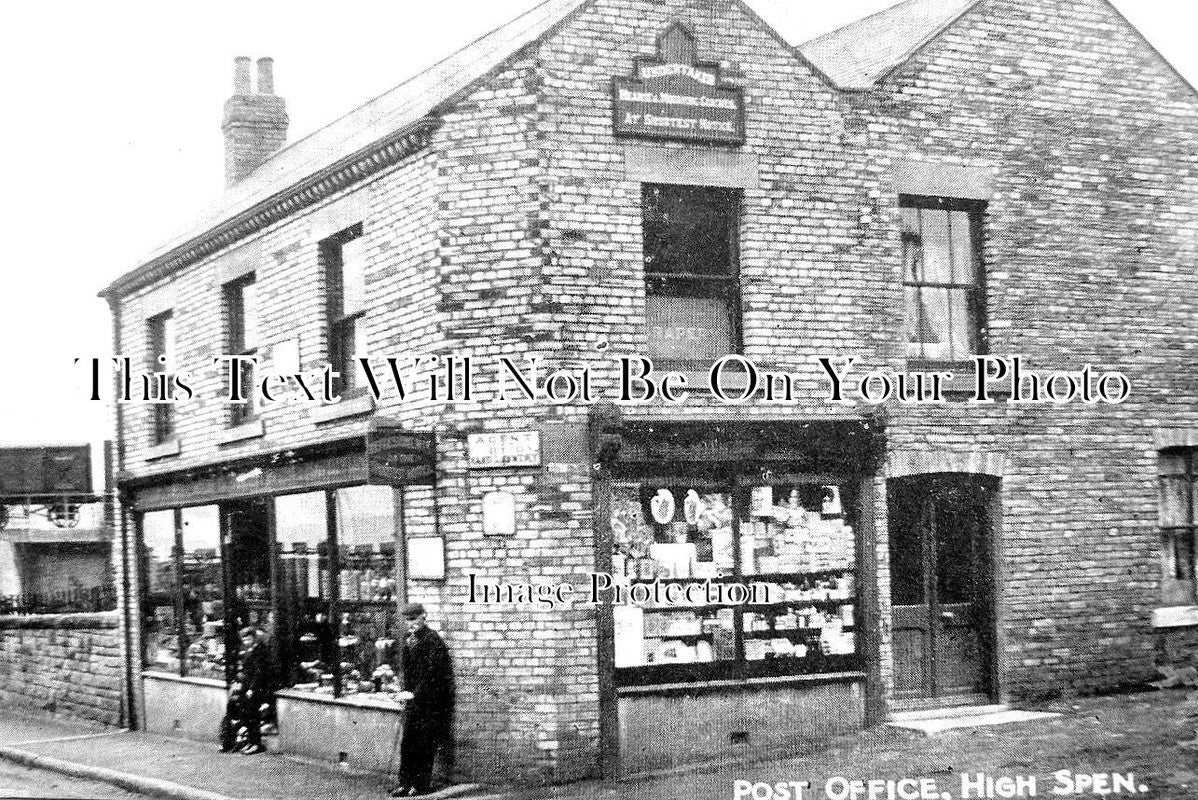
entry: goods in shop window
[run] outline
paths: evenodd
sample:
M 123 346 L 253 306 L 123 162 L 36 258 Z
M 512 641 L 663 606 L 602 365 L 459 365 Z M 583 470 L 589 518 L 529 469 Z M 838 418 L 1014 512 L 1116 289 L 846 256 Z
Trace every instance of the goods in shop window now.
M 676 512 L 676 502 L 674 496 L 668 489 L 663 488 L 657 490 L 656 494 L 650 499 L 650 507 L 651 513 L 655 521 L 660 524 L 669 524 L 673 519 Z
M 774 502 L 773 495 L 773 487 L 769 486 L 759 486 L 752 489 L 750 495 L 750 516 L 755 517 L 761 517 L 770 516 Z
M 704 504 L 697 491 L 691 488 L 687 493 L 684 503 L 684 517 L 687 525 L 697 525 L 701 513 L 704 509 Z
M 838 516 L 842 515 L 843 511 L 840 496 L 840 491 L 838 486 L 833 485 L 823 487 L 822 513 L 824 517 Z
M 664 664 L 673 663 L 695 663 L 697 654 L 695 648 L 679 640 L 667 640 L 659 645 L 654 652 L 652 663 Z

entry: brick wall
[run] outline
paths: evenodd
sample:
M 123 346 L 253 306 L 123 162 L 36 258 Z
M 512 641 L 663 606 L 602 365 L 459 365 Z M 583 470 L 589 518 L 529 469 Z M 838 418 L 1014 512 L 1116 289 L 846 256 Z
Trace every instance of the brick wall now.
M 0 617 L 0 702 L 6 708 L 22 708 L 115 726 L 122 723 L 121 704 L 123 665 L 119 643 L 117 613 L 75 614 L 18 617 Z

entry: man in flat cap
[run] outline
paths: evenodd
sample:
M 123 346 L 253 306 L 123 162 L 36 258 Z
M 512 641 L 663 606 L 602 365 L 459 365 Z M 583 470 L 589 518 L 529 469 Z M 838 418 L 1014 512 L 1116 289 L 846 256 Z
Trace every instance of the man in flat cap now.
M 402 654 L 403 680 L 407 699 L 401 748 L 398 784 L 391 794 L 396 797 L 421 795 L 430 792 L 433 767 L 438 749 L 442 750 L 444 759 L 450 762 L 452 749 L 452 721 L 455 693 L 452 665 L 448 650 L 441 637 L 426 625 L 426 611 L 420 603 L 411 603 L 404 610 L 408 631 Z M 452 764 L 447 764 L 447 772 L 452 772 Z

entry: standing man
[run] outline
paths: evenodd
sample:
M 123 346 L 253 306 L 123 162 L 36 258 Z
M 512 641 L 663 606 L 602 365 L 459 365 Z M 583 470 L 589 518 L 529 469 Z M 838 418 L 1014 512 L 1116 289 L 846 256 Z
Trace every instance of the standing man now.
M 447 758 L 452 748 L 452 721 L 455 693 L 452 665 L 448 650 L 441 637 L 426 625 L 426 611 L 420 603 L 411 603 L 404 608 L 408 631 L 402 655 L 404 694 L 407 698 L 400 758 L 399 784 L 390 794 L 395 797 L 417 796 L 430 792 L 434 761 L 439 747 Z

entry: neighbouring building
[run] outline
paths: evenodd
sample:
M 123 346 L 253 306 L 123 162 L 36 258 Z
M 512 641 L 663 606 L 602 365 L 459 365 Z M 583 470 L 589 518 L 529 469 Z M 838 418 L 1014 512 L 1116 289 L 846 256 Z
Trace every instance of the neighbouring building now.
M 285 673 L 277 709 L 282 749 L 381 770 L 391 763 L 402 710 L 392 699 L 403 601 L 421 601 L 451 647 L 458 677 L 457 771 L 472 778 L 565 781 L 808 742 L 882 721 L 896 709 L 1100 691 L 1146 680 L 1162 647 L 1183 652 L 1198 625 L 1194 572 L 1198 495 L 1198 95 L 1106 0 L 912 0 L 801 46 L 787 41 L 740 0 L 551 0 L 285 149 L 287 114 L 273 91 L 272 62 L 239 59 L 225 117 L 227 194 L 184 233 L 106 288 L 118 350 L 140 371 L 191 372 L 172 403 L 118 405 L 118 466 L 131 569 L 120 584 L 137 723 L 152 731 L 214 740 L 241 624 L 270 629 Z M 684 403 L 560 403 L 496 399 L 505 356 L 519 369 L 590 369 L 592 392 L 614 397 L 620 356 L 642 355 L 694 379 L 727 353 L 789 378 L 739 404 L 696 389 Z M 584 584 L 589 573 L 610 573 L 629 586 L 758 585 L 770 593 L 767 605 L 722 595 L 699 605 L 471 603 L 469 574 L 479 584 Z M 226 403 L 227 354 L 259 357 L 253 376 L 301 374 L 316 395 L 322 366 L 334 366 L 339 403 Z M 870 373 L 949 372 L 942 402 L 872 402 L 887 381 Z M 975 355 L 1023 359 L 1024 381 L 994 377 L 990 403 L 971 402 Z M 385 358 L 436 355 L 457 373 L 391 385 Z M 854 357 L 844 391 L 857 402 L 832 403 L 820 355 L 839 371 Z M 474 399 L 445 402 L 461 380 L 471 357 Z M 354 357 L 366 354 L 386 387 L 379 399 Z M 1093 401 L 1092 392 L 1119 394 L 1118 372 L 1131 383 L 1125 402 Z M 721 383 L 734 393 L 750 379 L 743 368 Z M 1082 380 L 1088 399 L 1042 402 L 1070 392 Z M 295 377 L 269 388 L 301 393 Z

